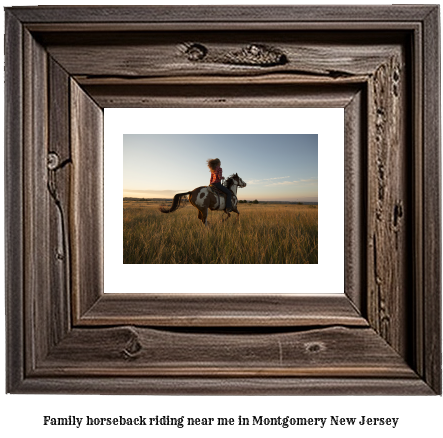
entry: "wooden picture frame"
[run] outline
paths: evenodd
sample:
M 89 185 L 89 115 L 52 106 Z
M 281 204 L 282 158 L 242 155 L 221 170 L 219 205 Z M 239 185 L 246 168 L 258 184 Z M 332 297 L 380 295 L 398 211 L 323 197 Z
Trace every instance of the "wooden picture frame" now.
M 5 139 L 7 354 L 7 393 L 274 394 L 441 394 L 440 175 L 440 135 L 439 6 L 421 6 L 159 7 L 6 7 Z M 169 295 L 103 294 L 103 108 L 108 107 L 341 107 L 345 109 L 345 294 L 318 295 Z

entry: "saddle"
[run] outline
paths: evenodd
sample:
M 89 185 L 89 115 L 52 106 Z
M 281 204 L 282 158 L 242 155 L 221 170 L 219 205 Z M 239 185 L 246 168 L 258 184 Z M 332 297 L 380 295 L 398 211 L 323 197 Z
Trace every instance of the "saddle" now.
M 208 187 L 207 185 L 208 191 L 217 196 L 222 196 L 225 200 L 226 202 L 226 193 L 222 192 L 221 190 L 214 186 L 210 185 Z M 226 212 L 226 209 L 225 210 Z
M 218 194 L 224 196 L 226 196 L 226 194 L 216 187 L 212 185 L 209 185 L 208 187 L 209 191 L 213 193 L 214 194 Z

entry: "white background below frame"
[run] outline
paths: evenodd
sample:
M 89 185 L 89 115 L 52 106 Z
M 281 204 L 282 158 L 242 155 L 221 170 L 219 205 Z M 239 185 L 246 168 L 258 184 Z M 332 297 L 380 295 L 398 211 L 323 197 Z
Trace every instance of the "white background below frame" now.
M 105 108 L 105 119 L 104 141 L 104 289 L 105 293 L 197 293 L 193 280 L 193 273 L 208 286 L 203 293 L 229 293 L 222 280 L 218 286 L 211 284 L 215 274 L 220 279 L 235 275 L 235 290 L 245 293 L 344 293 L 344 110 L 340 108 L 182 108 L 113 109 Z M 319 218 L 319 263 L 315 265 L 265 265 L 261 264 L 219 265 L 162 264 L 123 265 L 123 134 L 318 134 Z M 195 120 L 200 120 L 197 133 Z

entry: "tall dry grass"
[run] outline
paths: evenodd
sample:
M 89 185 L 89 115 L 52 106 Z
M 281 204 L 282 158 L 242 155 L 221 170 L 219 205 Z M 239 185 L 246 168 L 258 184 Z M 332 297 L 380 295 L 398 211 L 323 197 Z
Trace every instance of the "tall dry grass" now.
M 244 264 L 299 264 L 318 264 L 318 211 L 317 206 L 266 204 L 251 205 L 239 204 L 240 221 L 235 212 L 227 222 L 221 222 L 222 212 L 210 212 L 208 218 L 210 225 L 208 230 L 197 217 L 198 211 L 190 205 L 173 213 L 163 214 L 158 211 L 158 205 L 139 202 L 124 202 L 124 264 L 165 264 L 178 263 L 185 264 L 202 263 L 231 264 L 235 263 Z

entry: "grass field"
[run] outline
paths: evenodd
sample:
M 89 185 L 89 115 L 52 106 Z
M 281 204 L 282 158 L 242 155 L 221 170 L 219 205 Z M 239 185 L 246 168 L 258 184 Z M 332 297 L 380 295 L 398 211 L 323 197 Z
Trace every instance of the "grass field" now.
M 124 201 L 124 264 L 154 264 L 158 263 L 169 264 L 173 263 L 190 264 L 194 263 L 241 264 L 314 264 L 318 263 L 318 206 L 308 205 L 280 204 L 239 204 L 240 220 L 237 222 L 237 214 L 233 213 L 228 221 L 222 222 L 222 212 L 209 212 L 208 220 L 211 226 L 206 229 L 197 217 L 198 211 L 189 204 L 172 213 L 164 214 L 158 211 L 159 203 L 154 201 Z

